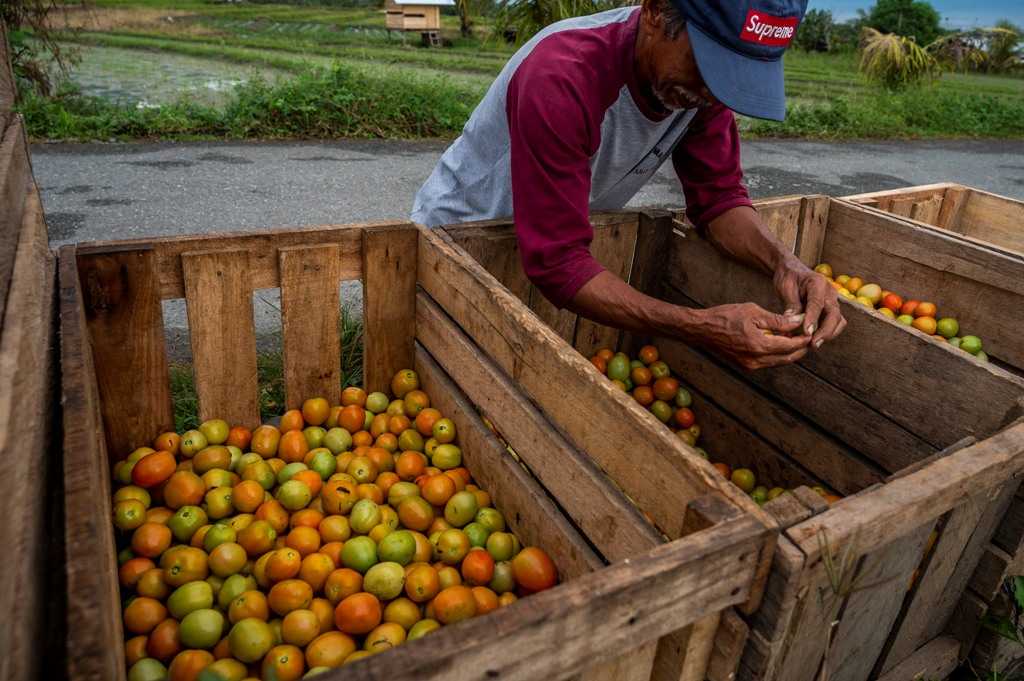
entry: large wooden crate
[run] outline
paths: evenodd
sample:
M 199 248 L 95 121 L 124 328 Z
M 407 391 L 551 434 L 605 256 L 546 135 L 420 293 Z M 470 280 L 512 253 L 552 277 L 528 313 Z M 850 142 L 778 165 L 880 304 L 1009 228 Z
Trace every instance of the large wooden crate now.
M 850 326 L 840 338 L 796 365 L 746 374 L 701 350 L 667 339 L 655 339 L 665 360 L 692 390 L 704 447 L 715 461 L 752 468 L 758 477 L 796 490 L 765 506 L 783 528 L 761 608 L 744 619 L 750 630 L 742 655 L 736 655 L 736 627 L 720 627 L 714 649 L 720 653 L 711 678 L 814 680 L 827 667 L 830 679 L 906 679 L 923 670 L 928 678 L 944 678 L 969 650 L 987 601 L 978 579 L 993 534 L 1018 487 L 1024 464 L 1024 422 L 1020 422 L 1024 381 L 995 366 L 983 364 L 848 301 L 840 301 Z M 770 278 L 727 260 L 693 230 L 683 230 L 670 213 L 649 212 L 596 215 L 592 251 L 607 268 L 649 294 L 694 307 L 752 300 L 780 312 Z M 524 276 L 516 253 L 514 229 L 505 222 L 449 226 L 445 232 L 585 356 L 604 346 L 634 350 L 651 339 L 631 337 L 551 307 Z M 769 228 L 808 263 L 839 257 L 847 230 L 856 238 L 866 224 L 894 219 L 823 196 L 762 201 L 757 205 Z M 830 507 L 806 487 L 823 483 L 846 497 Z M 651 415 L 643 414 L 651 429 L 662 428 Z M 502 431 L 501 413 L 487 414 Z M 599 462 L 621 484 L 621 473 Z M 644 509 L 643 497 L 632 497 Z
M 1013 255 L 1024 256 L 1024 202 L 955 183 L 940 183 L 853 195 L 843 198 L 913 220 L 920 224 L 958 235 L 967 242 L 993 248 Z
M 314 394 L 339 402 L 338 286 L 342 280 L 362 280 L 364 295 L 364 386 L 381 390 L 395 370 L 414 365 L 431 397 L 456 420 L 468 466 L 525 541 L 551 551 L 565 582 L 478 620 L 453 626 L 323 678 L 393 679 L 508 678 L 648 679 L 657 660 L 673 669 L 675 678 L 700 679 L 708 664 L 714 627 L 728 607 L 756 600 L 775 541 L 774 522 L 719 478 L 705 461 L 687 455 L 668 437 L 642 438 L 647 427 L 633 402 L 614 390 L 473 262 L 435 232 L 422 232 L 411 225 L 353 225 L 66 246 L 58 254 L 63 375 L 68 612 L 68 676 L 74 679 L 124 679 L 125 673 L 110 497 L 110 465 L 173 424 L 160 302 L 184 297 L 188 312 L 200 415 L 253 426 L 258 423 L 252 297 L 254 289 L 281 287 L 287 406 Z M 635 442 L 634 480 L 662 480 L 660 504 L 649 503 L 650 514 L 674 541 L 663 543 L 661 534 L 628 504 L 582 450 L 598 459 L 617 454 L 622 440 Z M 544 471 L 523 469 L 481 420 L 477 408 L 503 424 L 515 422 L 517 450 Z
M 49 596 L 60 591 L 59 571 L 50 569 L 60 558 L 60 542 L 50 542 L 47 525 L 59 512 L 59 494 L 50 494 L 52 485 L 60 483 L 51 475 L 59 461 L 59 449 L 52 446 L 59 441 L 60 411 L 56 399 L 56 364 L 55 261 L 49 249 L 38 188 L 33 180 L 23 119 L 10 111 L 14 100 L 13 77 L 6 53 L 6 34 L 0 21 L 0 454 L 6 471 L 0 483 L 0 543 L 10 556 L 7 573 L 0 583 L 0 607 L 10 614 L 0 622 L 0 679 L 52 678 L 52 668 L 43 652 L 47 633 L 54 629 L 49 617 L 61 611 L 60 599 Z

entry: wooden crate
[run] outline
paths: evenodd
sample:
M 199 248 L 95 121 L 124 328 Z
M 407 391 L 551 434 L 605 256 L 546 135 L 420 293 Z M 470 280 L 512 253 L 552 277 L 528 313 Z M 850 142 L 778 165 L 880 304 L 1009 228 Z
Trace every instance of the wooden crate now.
M 60 542 L 52 542 L 46 529 L 51 517 L 59 513 L 60 494 L 51 492 L 51 485 L 59 485 L 59 448 L 60 412 L 57 400 L 57 372 L 55 293 L 55 262 L 51 254 L 38 191 L 30 164 L 24 121 L 10 110 L 14 100 L 13 77 L 6 53 L 6 34 L 0 21 L 0 455 L 5 463 L 5 474 L 0 482 L 0 512 L 5 520 L 0 526 L 0 541 L 12 558 L 0 586 L 0 607 L 12 615 L 0 622 L 0 679 L 53 678 L 51 660 L 41 652 L 45 641 L 54 628 L 50 618 L 61 611 L 60 599 L 50 595 L 61 592 L 60 570 L 50 569 L 62 560 Z
M 710 658 L 711 634 L 724 609 L 756 599 L 775 542 L 773 521 L 717 478 L 707 462 L 687 456 L 666 436 L 663 443 L 639 436 L 644 428 L 634 403 L 583 368 L 585 361 L 567 348 L 467 256 L 455 250 L 439 232 L 421 232 L 411 225 L 352 225 L 66 246 L 58 254 L 65 428 L 65 478 L 68 610 L 68 675 L 73 679 L 123 679 L 125 674 L 110 497 L 110 464 L 173 424 L 160 301 L 184 297 L 188 311 L 200 414 L 256 425 L 255 341 L 250 310 L 255 288 L 282 288 L 285 390 L 289 407 L 316 393 L 339 402 L 338 282 L 361 279 L 364 291 L 365 387 L 383 389 L 396 369 L 415 365 L 429 394 L 457 423 L 467 464 L 522 538 L 551 552 L 566 582 L 476 621 L 450 627 L 324 678 L 392 679 L 511 678 L 649 679 L 656 660 L 687 671 L 683 678 L 701 679 Z M 675 540 L 666 543 L 582 452 L 608 456 L 608 443 L 632 436 L 637 442 L 636 478 L 665 479 L 664 498 L 650 513 Z M 490 416 L 499 404 L 502 426 L 514 419 L 518 452 L 543 463 L 543 474 L 522 468 L 476 414 L 480 407 Z M 589 419 L 554 386 L 567 387 L 595 411 Z M 524 390 L 501 372 L 513 365 Z M 667 649 L 656 657 L 659 637 Z
M 719 627 L 710 678 L 812 680 L 827 666 L 830 679 L 913 678 L 907 671 L 924 663 L 931 677 L 944 678 L 968 651 L 986 602 L 970 585 L 997 526 L 1020 483 L 1024 463 L 1023 380 L 995 366 L 984 364 L 856 305 L 841 301 L 849 326 L 841 337 L 798 365 L 745 374 L 705 352 L 672 340 L 656 339 L 664 358 L 692 389 L 704 446 L 714 460 L 751 467 L 760 478 L 797 490 L 765 506 L 783 527 L 761 608 L 743 620 L 750 631 L 742 654 L 736 655 L 735 627 Z M 750 300 L 780 312 L 770 278 L 729 261 L 691 230 L 677 232 L 672 214 L 648 211 L 595 215 L 594 255 L 608 268 L 647 293 L 693 307 Z M 513 227 L 505 222 L 450 226 L 444 231 L 585 356 L 604 345 L 635 351 L 647 339 L 619 333 L 549 306 L 525 277 L 519 264 Z M 858 229 L 862 221 L 900 221 L 825 197 L 798 197 L 758 202 L 763 219 L 785 244 L 810 263 L 829 256 L 843 229 Z M 823 483 L 846 497 L 831 508 L 806 487 Z M 622 471 L 602 460 L 597 463 L 625 488 Z M 669 432 L 644 412 L 649 429 Z M 502 432 L 500 414 L 484 410 Z M 645 510 L 644 496 L 630 495 Z
M 913 220 L 920 224 L 958 235 L 966 242 L 991 248 L 1024 258 L 1024 202 L 959 184 L 941 183 L 853 195 L 843 198 Z

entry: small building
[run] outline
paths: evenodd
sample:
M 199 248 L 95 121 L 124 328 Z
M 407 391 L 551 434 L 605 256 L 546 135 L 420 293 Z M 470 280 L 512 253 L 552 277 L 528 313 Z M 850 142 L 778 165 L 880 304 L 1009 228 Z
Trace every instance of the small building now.
M 438 37 L 441 26 L 440 13 L 441 7 L 448 6 L 455 6 L 455 0 L 386 0 L 386 28 L 390 30 L 422 32 L 425 37 L 429 34 L 433 34 L 432 38 Z

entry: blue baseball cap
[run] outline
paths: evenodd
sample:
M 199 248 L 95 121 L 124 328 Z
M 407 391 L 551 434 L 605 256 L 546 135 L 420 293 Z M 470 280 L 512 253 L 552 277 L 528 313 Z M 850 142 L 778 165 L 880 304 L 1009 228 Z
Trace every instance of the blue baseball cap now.
M 712 94 L 729 108 L 744 115 L 780 121 L 785 119 L 785 97 L 782 55 L 793 38 L 806 10 L 807 0 L 766 0 L 730 1 L 670 0 L 676 9 L 681 12 L 687 23 L 687 30 L 700 73 Z

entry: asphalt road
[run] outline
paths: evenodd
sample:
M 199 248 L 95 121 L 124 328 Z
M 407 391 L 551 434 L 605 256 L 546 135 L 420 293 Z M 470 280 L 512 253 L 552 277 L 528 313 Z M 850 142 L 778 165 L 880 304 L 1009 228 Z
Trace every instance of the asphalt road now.
M 34 145 L 31 151 L 53 245 L 79 241 L 260 229 L 269 227 L 407 218 L 414 195 L 445 147 L 446 142 L 344 141 L 340 142 Z M 1024 142 L 985 141 L 826 143 L 791 140 L 750 141 L 742 145 L 747 187 L 756 198 L 805 192 L 838 195 L 942 181 L 953 181 L 1024 199 Z M 261 290 L 253 301 L 260 349 L 277 348 L 280 323 L 278 292 Z M 684 197 L 669 165 L 630 204 L 634 206 L 682 206 Z M 187 326 L 183 303 L 172 301 L 164 305 L 171 357 L 187 358 Z M 359 287 L 343 287 L 345 305 L 358 308 Z

